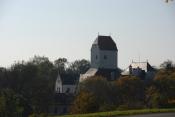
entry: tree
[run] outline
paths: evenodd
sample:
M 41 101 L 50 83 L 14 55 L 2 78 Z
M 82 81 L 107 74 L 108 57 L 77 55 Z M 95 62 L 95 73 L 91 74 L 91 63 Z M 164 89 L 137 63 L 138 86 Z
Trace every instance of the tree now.
M 21 95 L 15 94 L 12 90 L 8 89 L 4 89 L 6 90 L 1 91 L 0 96 L 0 117 L 27 117 L 26 112 L 26 107 L 27 107 L 23 97 Z
M 161 95 L 158 91 L 154 85 L 151 86 L 147 88 L 145 93 L 146 93 L 145 99 L 146 105 L 146 107 L 151 108 L 159 108 L 159 104 L 160 98 L 161 96 L 159 95 Z
M 78 78 L 80 73 L 84 73 L 88 69 L 90 65 L 89 61 L 82 59 L 84 60 L 78 60 L 74 62 L 72 62 L 68 67 L 68 62 L 66 58 L 60 58 L 54 61 L 54 64 L 50 61 L 48 57 L 40 56 L 35 56 L 28 61 L 20 61 L 16 62 L 9 68 L 0 68 L 0 112 L 4 113 L 6 114 L 1 117 L 5 117 L 12 116 L 10 112 L 11 110 L 14 117 L 17 116 L 13 113 L 19 113 L 18 109 L 22 108 L 23 109 L 22 116 L 25 117 L 29 115 L 30 114 L 34 114 L 30 116 L 35 116 L 41 115 L 42 117 L 44 112 L 47 115 L 49 108 L 49 106 L 53 103 L 54 99 L 54 88 L 56 79 L 58 72 L 58 70 L 62 74 L 67 76 L 70 78 Z M 9 108 L 9 113 L 5 113 L 7 112 L 7 108 Z M 11 91 L 6 91 L 6 89 L 8 89 Z M 10 103 L 8 106 L 6 102 Z M 14 110 L 11 108 L 14 107 Z
M 13 65 L 10 69 L 9 78 L 10 76 L 9 84 L 9 88 L 13 89 L 16 93 L 18 93 L 22 95 L 26 98 L 28 102 L 31 107 L 32 111 L 36 113 L 47 113 L 49 104 L 52 102 L 53 94 L 54 90 L 54 83 L 53 72 L 54 68 L 52 63 L 45 57 L 34 57 L 33 59 L 28 62 L 17 63 Z
M 161 67 L 164 69 L 171 69 L 175 66 L 173 66 L 173 62 L 170 60 L 166 60 L 168 61 L 164 61 L 160 66 Z
M 54 65 L 62 75 L 63 72 L 64 74 L 66 70 L 66 66 L 68 62 L 66 58 L 60 58 L 54 61 Z
M 41 64 L 45 62 L 49 62 L 49 61 L 48 57 L 40 56 L 36 56 L 36 55 L 32 58 L 31 59 L 29 62 L 29 63 L 33 63 L 33 64 L 37 65 Z
M 154 81 L 154 85 L 159 93 L 160 93 L 160 98 L 159 105 L 162 106 L 170 106 L 169 103 L 170 100 L 175 100 L 175 92 L 174 94 L 175 86 L 175 69 L 168 69 L 164 70 L 160 70 L 156 75 Z
M 80 91 L 73 103 L 74 104 L 71 108 L 71 110 L 70 110 L 72 114 L 81 113 L 87 113 L 94 112 L 98 111 L 99 105 L 97 102 L 98 102 L 97 97 L 93 94 L 89 92 L 85 91 Z
M 83 74 L 90 68 L 90 62 L 84 59 L 80 60 L 77 60 L 70 64 L 69 69 L 69 70 L 78 75 Z
M 89 112 L 94 111 L 92 112 L 99 111 L 103 111 L 112 110 L 116 108 L 117 102 L 117 94 L 115 85 L 112 83 L 107 81 L 106 78 L 104 78 L 99 76 L 96 76 L 88 78 L 87 79 L 80 83 L 79 89 L 79 93 L 78 93 L 76 98 L 75 99 L 74 104 L 72 108 L 74 108 L 76 109 L 81 107 L 82 110 L 87 110 L 82 112 Z M 91 101 L 89 102 L 84 100 L 89 98 L 89 96 L 91 97 L 91 96 L 93 97 L 92 100 L 96 101 L 92 103 Z M 89 110 L 86 108 L 89 107 L 94 107 L 93 110 Z M 85 103 L 86 107 L 83 106 L 78 106 L 82 104 L 83 105 L 82 103 Z M 82 111 L 77 111 L 78 114 L 78 112 L 80 113 Z M 85 94 L 82 92 L 86 92 Z M 82 97 L 83 94 L 83 99 Z M 80 103 L 81 101 L 81 104 Z M 94 106 L 95 104 L 95 107 Z
M 8 80 L 7 77 L 7 69 L 6 68 L 2 68 L 1 66 L 0 71 L 0 90 L 7 86 L 8 81 L 6 80 Z
M 126 77 L 122 77 L 117 80 L 116 83 L 118 91 L 119 98 L 120 102 L 120 105 L 125 105 L 127 110 L 128 107 L 129 108 L 139 108 L 143 107 L 144 97 L 144 85 L 143 80 L 142 82 L 139 78 L 132 76 L 124 76 Z
M 148 89 L 147 87 L 146 96 L 146 100 L 148 104 L 148 107 L 152 107 L 150 108 L 157 107 L 157 108 L 164 107 L 175 107 L 175 92 L 174 94 L 175 86 L 175 68 L 170 68 L 172 69 L 167 68 L 169 69 L 159 69 L 153 81 L 153 83 Z

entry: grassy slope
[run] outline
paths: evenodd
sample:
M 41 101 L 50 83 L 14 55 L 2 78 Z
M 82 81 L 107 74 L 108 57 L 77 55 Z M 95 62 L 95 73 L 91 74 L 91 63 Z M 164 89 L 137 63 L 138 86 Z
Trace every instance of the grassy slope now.
M 115 117 L 121 115 L 119 116 L 126 115 L 130 115 L 139 114 L 154 113 L 160 113 L 171 112 L 175 112 L 175 108 L 173 109 L 150 109 L 136 110 L 119 111 L 102 112 L 96 113 L 85 114 L 71 115 L 57 116 L 50 116 L 53 117 Z

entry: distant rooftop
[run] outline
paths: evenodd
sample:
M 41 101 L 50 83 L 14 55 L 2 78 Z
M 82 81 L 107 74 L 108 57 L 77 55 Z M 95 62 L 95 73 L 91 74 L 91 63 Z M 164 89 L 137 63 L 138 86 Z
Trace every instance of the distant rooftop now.
M 117 48 L 116 44 L 111 37 L 112 36 L 103 36 L 99 35 L 94 42 L 92 46 L 98 46 L 100 50 L 116 50 L 117 52 Z
M 132 68 L 138 68 L 138 67 L 142 69 L 143 70 L 145 70 L 145 72 L 153 70 L 152 66 L 150 65 L 148 61 L 144 62 L 133 62 L 133 60 L 131 64 Z
M 148 61 L 144 62 L 138 62 L 132 61 L 132 63 L 128 66 L 131 66 L 133 70 L 134 69 L 140 68 L 140 69 L 145 71 L 146 72 L 153 71 L 154 69 L 149 63 Z M 122 73 L 122 75 L 129 75 L 129 67 L 127 67 Z
M 59 73 L 57 77 L 60 77 L 61 79 L 62 84 L 67 85 L 75 85 L 76 84 L 78 79 L 75 77 L 70 77 L 70 75 L 66 74 L 62 74 L 60 75 Z

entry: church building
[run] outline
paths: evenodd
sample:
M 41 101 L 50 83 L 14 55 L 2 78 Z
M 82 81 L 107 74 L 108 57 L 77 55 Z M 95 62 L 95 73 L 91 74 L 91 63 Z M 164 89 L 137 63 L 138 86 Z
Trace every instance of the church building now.
M 57 76 L 55 84 L 55 88 L 54 103 L 50 105 L 50 108 L 49 113 L 52 115 L 56 115 L 67 114 L 69 111 L 70 107 L 73 103 L 74 98 L 76 94 L 78 83 L 78 79 L 75 77 L 71 77 L 67 74 L 59 74 L 59 73 L 58 71 L 58 76 Z
M 65 74 L 63 74 L 60 76 L 59 72 L 58 74 L 55 85 L 55 91 L 56 93 L 60 93 L 75 94 L 76 93 L 76 89 L 78 85 L 78 83 L 77 78 L 71 77 Z
M 93 44 L 92 43 L 91 52 L 91 67 L 85 74 L 81 74 L 80 77 L 80 81 L 82 81 L 89 77 L 96 76 L 102 76 L 106 78 L 110 81 L 113 80 L 114 80 L 119 77 L 120 73 L 118 67 L 118 50 L 116 44 L 112 38 L 110 37 L 112 36 L 103 36 L 99 35 L 95 40 Z

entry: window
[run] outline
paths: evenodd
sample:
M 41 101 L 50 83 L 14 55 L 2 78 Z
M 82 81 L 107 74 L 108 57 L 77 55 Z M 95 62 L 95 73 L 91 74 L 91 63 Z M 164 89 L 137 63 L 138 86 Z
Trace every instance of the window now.
M 105 54 L 104 57 L 105 61 L 107 58 L 107 56 Z
M 96 59 L 98 59 L 98 56 L 96 54 Z

